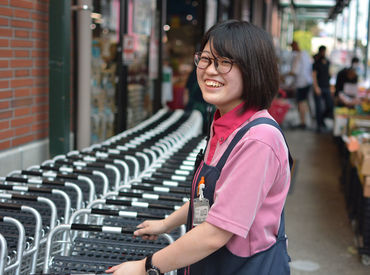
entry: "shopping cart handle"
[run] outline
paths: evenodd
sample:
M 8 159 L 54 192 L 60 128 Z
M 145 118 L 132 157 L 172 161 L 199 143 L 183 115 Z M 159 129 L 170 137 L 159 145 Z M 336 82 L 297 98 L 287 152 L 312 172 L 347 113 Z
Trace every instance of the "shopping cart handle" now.
M 103 232 L 103 226 L 95 225 L 79 224 L 71 224 L 71 229 L 76 230 L 88 231 L 97 232 Z
M 51 180 L 44 180 L 43 179 L 42 184 L 49 185 L 64 186 L 65 186 L 65 182 L 61 181 Z
M 87 156 L 85 155 L 95 157 L 95 152 L 82 151 L 81 153 L 80 151 L 80 155 L 82 155 Z
M 13 185 L 10 185 L 0 184 L 0 190 L 13 190 Z
M 39 176 L 42 176 L 42 172 L 38 171 L 26 170 L 22 170 L 21 173 L 23 175 Z
M 28 181 L 28 179 L 27 178 L 11 177 L 5 177 L 5 181 L 18 182 L 23 183 L 27 183 Z
M 143 212 L 138 212 L 122 210 L 103 209 L 97 208 L 91 208 L 91 214 L 107 215 L 116 216 L 130 217 L 135 218 L 154 219 L 164 219 L 165 217 L 164 215 L 160 216 L 161 215 L 154 215 L 149 213 Z
M 62 179 L 77 180 L 78 178 L 78 176 L 74 174 L 65 174 L 59 173 L 58 172 L 57 177 Z
M 48 170 L 59 171 L 59 167 L 62 165 L 50 166 L 46 165 L 42 165 L 41 164 L 40 169 L 44 170 Z
M 53 189 L 49 188 L 37 187 L 33 187 L 31 186 L 26 188 L 30 191 L 31 191 L 43 193 L 50 193 L 50 195 L 53 191 Z M 15 190 L 18 188 L 14 188 Z
M 22 205 L 18 204 L 4 203 L 0 203 L 0 209 L 6 209 L 10 210 L 8 209 L 15 210 L 22 210 Z
M 157 184 L 161 185 L 163 183 L 163 179 L 152 179 L 148 177 L 146 177 L 142 179 L 143 184 L 144 183 Z
M 47 193 L 51 194 L 52 193 L 52 189 L 47 188 L 27 186 L 17 185 L 8 185 L 0 184 L 0 190 L 6 190 L 23 191 L 32 191 L 36 192 Z
M 168 196 L 166 195 L 140 192 L 121 191 L 119 191 L 118 194 L 118 196 L 130 197 L 147 199 L 156 200 L 163 200 L 177 202 L 184 202 L 184 198 L 171 196 L 169 194 Z
M 99 225 L 79 224 L 73 224 L 75 223 L 71 224 L 71 229 L 74 230 L 88 231 L 95 232 L 102 232 L 106 233 L 119 232 L 123 234 L 129 234 L 133 235 L 133 233 L 137 230 L 131 229 L 133 228 L 121 227 L 103 226 Z
M 138 193 L 126 191 L 119 191 L 118 194 L 118 196 L 125 196 L 138 198 L 142 198 L 142 194 L 144 193 Z
M 91 214 L 107 215 L 114 216 L 119 216 L 119 210 L 103 209 L 96 208 L 92 208 L 91 210 Z
M 78 169 L 74 168 L 73 171 L 75 173 L 89 175 L 93 175 L 93 171 L 84 169 Z
M 114 164 L 114 160 L 112 159 L 97 158 L 97 161 L 100 162 L 108 164 Z
M 30 201 L 38 201 L 38 196 L 30 195 L 13 194 L 12 194 L 11 197 L 11 199 L 16 199 Z
M 106 199 L 106 204 L 113 205 L 128 206 L 132 206 L 132 201 L 130 200 L 120 199 L 116 200 L 112 199 Z
M 156 185 L 160 185 L 174 187 L 182 187 L 186 188 L 190 187 L 190 184 L 182 182 L 183 183 L 179 182 L 170 180 L 157 179 L 147 178 L 147 177 L 142 179 L 142 183 L 147 183 Z
M 73 165 L 73 160 L 66 160 L 68 159 L 64 160 L 59 160 L 61 159 L 57 160 L 56 161 L 55 163 L 57 164 L 68 165 Z M 69 158 L 71 158 L 74 156 L 69 156 Z

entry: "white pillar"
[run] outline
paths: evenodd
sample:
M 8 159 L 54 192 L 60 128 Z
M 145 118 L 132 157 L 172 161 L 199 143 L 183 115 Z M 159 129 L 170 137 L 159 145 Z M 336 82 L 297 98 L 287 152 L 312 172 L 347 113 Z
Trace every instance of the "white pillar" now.
M 78 0 L 77 23 L 78 24 L 77 29 L 78 49 L 77 53 L 78 65 L 78 91 L 77 124 L 77 149 L 80 150 L 86 147 L 90 146 L 91 128 L 91 51 L 92 39 L 91 20 L 92 0 Z

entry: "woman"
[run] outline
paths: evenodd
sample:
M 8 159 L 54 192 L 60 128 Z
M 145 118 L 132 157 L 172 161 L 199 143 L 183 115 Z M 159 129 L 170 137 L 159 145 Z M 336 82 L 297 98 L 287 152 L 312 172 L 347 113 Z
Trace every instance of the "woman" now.
M 143 222 L 134 234 L 138 236 L 149 235 L 152 240 L 160 233 L 169 232 L 186 222 L 188 232 L 173 243 L 143 260 L 123 263 L 108 270 L 117 274 L 159 274 L 179 269 L 178 274 L 216 275 L 239 274 L 289 274 L 289 268 L 284 229 L 283 209 L 290 183 L 288 149 L 281 133 L 266 110 L 277 92 L 279 75 L 272 41 L 266 32 L 248 22 L 230 20 L 213 26 L 205 35 L 200 52 L 195 54 L 195 63 L 197 67 L 197 78 L 205 101 L 216 106 L 217 110 L 215 114 L 205 155 L 194 176 L 192 187 L 191 200 L 164 220 Z M 200 209 L 208 209 L 205 214 Z

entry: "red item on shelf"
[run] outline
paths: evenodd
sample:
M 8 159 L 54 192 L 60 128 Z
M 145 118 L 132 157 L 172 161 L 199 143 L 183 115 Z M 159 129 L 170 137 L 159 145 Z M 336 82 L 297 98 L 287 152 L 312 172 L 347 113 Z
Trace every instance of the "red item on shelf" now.
M 286 100 L 278 98 L 275 98 L 272 102 L 270 107 L 268 110 L 271 115 L 277 122 L 277 123 L 281 124 L 284 120 L 286 114 L 289 110 L 291 106 L 290 105 Z
M 167 102 L 168 107 L 172 110 L 179 109 L 183 109 L 184 107 L 183 100 L 184 90 L 186 90 L 182 87 L 178 87 L 174 86 L 173 91 L 173 100 L 169 102 Z

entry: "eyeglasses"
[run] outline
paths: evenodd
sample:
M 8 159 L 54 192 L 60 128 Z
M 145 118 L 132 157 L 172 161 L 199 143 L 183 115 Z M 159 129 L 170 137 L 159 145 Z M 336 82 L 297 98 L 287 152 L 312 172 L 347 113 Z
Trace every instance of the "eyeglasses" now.
M 202 57 L 202 52 L 196 52 L 194 56 L 194 62 L 198 69 L 205 69 L 209 67 L 213 61 L 216 70 L 221 74 L 226 74 L 231 71 L 232 67 L 234 63 L 231 59 L 223 57 L 221 58 L 211 58 L 207 56 L 203 55 Z

